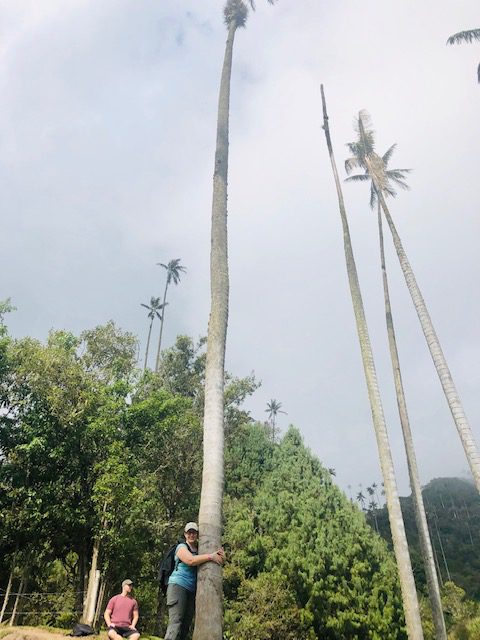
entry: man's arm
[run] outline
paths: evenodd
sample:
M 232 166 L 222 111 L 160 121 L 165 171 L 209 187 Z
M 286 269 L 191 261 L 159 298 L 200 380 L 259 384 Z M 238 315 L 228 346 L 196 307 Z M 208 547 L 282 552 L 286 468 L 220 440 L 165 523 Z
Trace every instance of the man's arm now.
M 104 618 L 107 628 L 113 626 L 111 622 L 111 616 L 112 610 L 108 608 L 107 608 L 104 613 Z
M 138 607 L 134 609 L 133 613 L 133 617 L 131 627 L 132 628 L 136 629 L 136 626 L 138 622 L 139 616 L 139 612 Z

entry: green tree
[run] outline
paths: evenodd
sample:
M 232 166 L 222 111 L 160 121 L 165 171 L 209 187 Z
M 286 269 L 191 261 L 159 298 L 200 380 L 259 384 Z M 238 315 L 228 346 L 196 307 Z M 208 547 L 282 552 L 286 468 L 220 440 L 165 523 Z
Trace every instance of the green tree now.
M 472 29 L 459 32 L 454 34 L 447 39 L 447 44 L 451 45 L 463 43 L 470 43 L 474 41 L 480 41 L 480 29 Z M 477 69 L 477 79 L 480 84 L 480 63 Z
M 304 445 L 298 430 L 290 427 L 280 444 L 273 446 L 264 431 L 264 448 L 271 447 L 272 456 L 262 475 L 258 477 L 256 489 L 245 486 L 245 494 L 234 496 L 229 492 L 225 500 L 225 537 L 230 559 L 225 569 L 226 621 L 226 637 L 233 637 L 239 640 L 276 638 L 342 640 L 346 638 L 394 640 L 405 639 L 405 633 L 400 596 L 394 562 L 385 545 L 366 523 L 364 517 L 331 481 L 329 473 Z M 253 460 L 259 460 L 259 448 L 253 448 L 249 437 L 242 454 L 237 448 L 236 455 L 245 462 L 251 454 Z M 270 600 L 266 591 L 270 582 Z M 259 426 L 254 428 L 259 437 Z
M 391 305 L 385 257 L 381 207 L 374 182 L 365 161 L 366 154 L 374 154 L 375 135 L 369 123 L 368 113 L 360 112 L 357 124 L 358 140 L 347 145 L 353 156 L 345 161 L 345 167 L 348 174 L 355 168 L 363 169 L 364 173 L 351 176 L 346 181 L 370 180 L 370 207 L 378 206 L 377 212 L 381 268 L 383 283 L 385 313 L 391 360 L 399 415 L 407 458 L 410 482 L 414 503 L 417 526 L 420 535 L 422 555 L 427 578 L 428 589 L 432 608 L 437 638 L 443 640 L 447 639 L 439 586 L 423 500 L 422 491 L 412 434 L 409 420 L 402 378 Z M 404 189 L 409 188 L 405 181 L 407 169 L 388 169 L 388 165 L 396 145 L 392 145 L 382 157 L 377 157 L 375 165 L 378 174 L 381 178 L 378 182 L 382 189 L 383 198 L 396 195 L 392 183 Z M 378 528 L 376 509 L 372 509 L 377 532 Z M 374 492 L 372 487 L 371 492 L 372 497 Z
M 141 303 L 141 306 L 149 310 L 148 317 L 150 320 L 147 341 L 146 346 L 144 366 L 144 372 L 147 367 L 149 347 L 150 345 L 151 333 L 154 320 L 156 316 L 162 323 L 163 313 L 159 312 L 163 310 L 163 305 L 160 301 L 160 297 L 151 297 L 150 304 Z
M 162 305 L 161 307 L 163 311 L 161 319 L 160 328 L 158 347 L 157 351 L 155 371 L 158 372 L 160 361 L 161 346 L 162 340 L 164 322 L 165 310 L 167 303 L 166 301 L 168 288 L 171 283 L 178 285 L 181 278 L 181 274 L 186 272 L 186 268 L 180 264 L 180 258 L 170 260 L 167 264 L 161 263 L 157 263 L 157 266 L 160 266 L 166 270 L 166 282 L 164 292 Z
M 234 39 L 237 29 L 245 26 L 248 12 L 247 5 L 241 0 L 228 0 L 223 11 L 228 32 L 220 85 L 213 185 L 211 233 L 210 277 L 211 283 L 211 306 L 207 340 L 207 350 L 205 378 L 204 441 L 203 475 L 199 519 L 200 535 L 199 546 L 202 552 L 211 551 L 220 546 L 222 516 L 224 427 L 224 368 L 228 314 L 229 288 L 227 234 L 227 197 L 230 85 Z M 197 606 L 194 634 L 194 640 L 220 640 L 222 636 L 222 568 L 214 563 L 206 563 L 200 567 L 198 573 Z
M 397 488 L 393 463 L 371 346 L 352 246 L 341 185 L 334 157 L 330 134 L 325 98 L 322 85 L 322 97 L 325 135 L 335 181 L 343 230 L 344 245 L 348 277 L 365 375 L 367 385 L 385 489 L 393 542 L 400 578 L 408 635 L 411 640 L 423 639 L 423 635 L 416 590 Z

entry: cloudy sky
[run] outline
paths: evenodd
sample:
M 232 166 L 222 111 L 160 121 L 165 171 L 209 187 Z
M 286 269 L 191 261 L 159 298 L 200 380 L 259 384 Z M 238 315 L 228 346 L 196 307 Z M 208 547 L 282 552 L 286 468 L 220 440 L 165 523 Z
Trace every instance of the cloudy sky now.
M 476 80 L 480 44 L 445 47 L 446 38 L 454 32 L 479 26 L 478 0 L 405 0 L 401 3 L 382 0 L 281 0 L 273 7 L 261 1 L 236 40 L 232 84 L 229 211 L 231 295 L 227 369 L 239 376 L 255 371 L 263 386 L 247 404 L 253 416 L 264 419 L 266 402 L 275 397 L 289 414 L 279 419 L 283 429 L 293 422 L 325 465 L 336 469 L 338 483 L 346 490 L 380 480 L 380 471 L 348 287 L 336 196 L 321 126 L 320 84 L 324 82 L 337 161 L 342 168 L 355 114 L 365 108 L 372 114 L 379 152 L 398 142 L 391 166 L 412 168 L 410 192 L 402 193 L 390 206 L 435 324 L 476 437 L 480 443 L 479 231 L 480 88 Z M 176 334 L 205 335 L 209 310 L 209 234 L 217 94 L 225 37 L 220 0 L 0 0 L 0 299 L 10 296 L 18 309 L 8 320 L 12 335 L 45 338 L 52 327 L 78 332 L 111 319 L 141 337 L 143 351 L 148 321 L 140 304 L 163 291 L 164 273 L 154 264 L 179 257 L 189 271 L 170 295 L 164 342 L 172 345 Z M 390 242 L 387 246 L 392 298 L 407 396 L 423 483 L 436 476 L 469 475 L 463 452 Z M 387 348 L 375 220 L 368 206 L 368 186 L 345 184 L 345 198 L 401 493 L 409 491 Z

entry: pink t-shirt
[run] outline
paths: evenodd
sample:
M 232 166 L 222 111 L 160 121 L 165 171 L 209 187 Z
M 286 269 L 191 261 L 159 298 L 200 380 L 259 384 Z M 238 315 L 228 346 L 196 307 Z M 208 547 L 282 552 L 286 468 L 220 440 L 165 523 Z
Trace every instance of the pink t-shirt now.
M 129 627 L 132 623 L 134 611 L 138 611 L 138 602 L 133 598 L 119 594 L 112 597 L 105 608 L 111 611 L 111 624 L 120 627 Z

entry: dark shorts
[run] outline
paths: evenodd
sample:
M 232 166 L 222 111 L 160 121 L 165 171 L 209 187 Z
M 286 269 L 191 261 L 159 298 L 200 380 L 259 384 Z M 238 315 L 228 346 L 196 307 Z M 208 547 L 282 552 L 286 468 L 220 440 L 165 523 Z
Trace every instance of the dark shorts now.
M 125 638 L 129 638 L 130 636 L 134 634 L 139 633 L 137 629 L 134 629 L 127 627 L 110 626 L 108 630 L 113 630 L 121 636 Z

